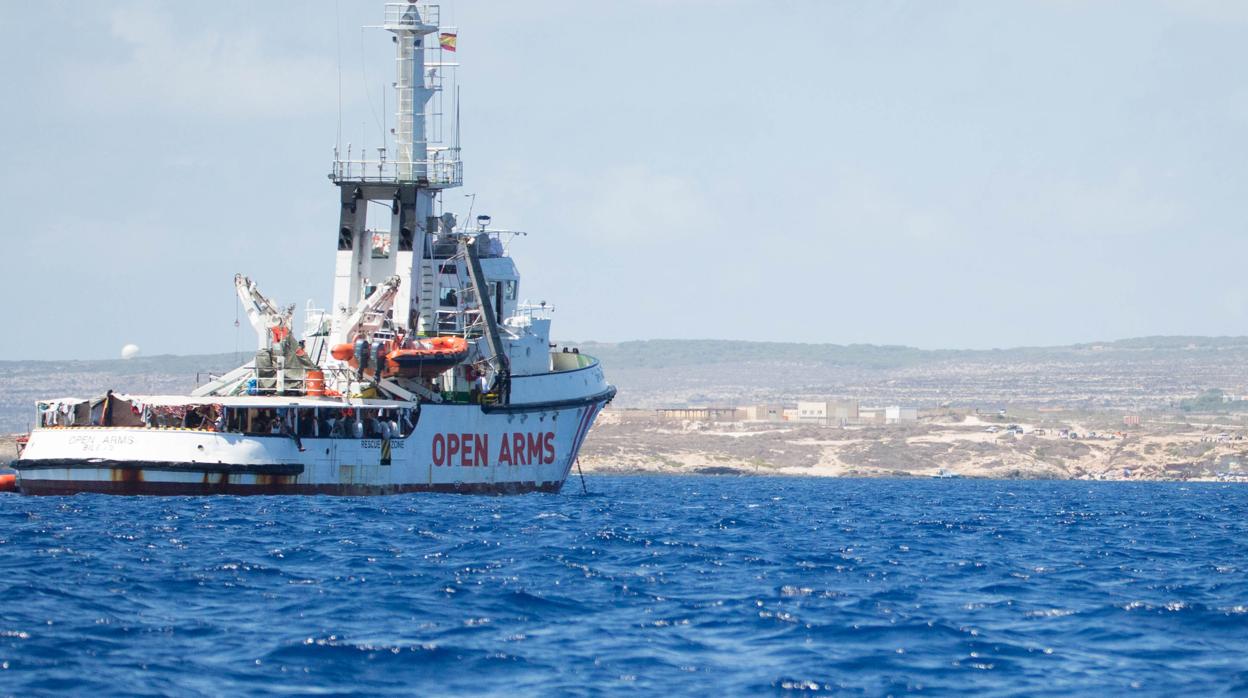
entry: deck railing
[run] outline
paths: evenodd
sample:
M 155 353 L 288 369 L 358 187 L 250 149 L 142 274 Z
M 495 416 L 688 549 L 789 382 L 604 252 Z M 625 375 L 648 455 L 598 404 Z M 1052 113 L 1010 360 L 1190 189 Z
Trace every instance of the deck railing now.
M 389 29 L 410 26 L 427 26 L 437 27 L 440 23 L 440 7 L 434 4 L 399 2 L 393 2 L 385 4 L 384 15 L 384 28 Z
M 335 159 L 330 177 L 334 182 L 351 181 L 378 182 L 417 182 L 438 187 L 452 187 L 461 185 L 463 178 L 463 165 L 459 155 L 459 148 L 440 151 L 435 158 L 409 163 L 385 159 Z

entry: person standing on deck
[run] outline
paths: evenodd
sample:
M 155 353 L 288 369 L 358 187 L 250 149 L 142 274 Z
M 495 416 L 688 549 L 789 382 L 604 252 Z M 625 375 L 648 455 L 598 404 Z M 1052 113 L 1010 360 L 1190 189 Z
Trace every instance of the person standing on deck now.
M 113 392 L 110 388 L 107 392 L 104 398 L 104 403 L 101 415 L 100 426 L 113 426 L 113 410 L 114 406 L 113 401 Z

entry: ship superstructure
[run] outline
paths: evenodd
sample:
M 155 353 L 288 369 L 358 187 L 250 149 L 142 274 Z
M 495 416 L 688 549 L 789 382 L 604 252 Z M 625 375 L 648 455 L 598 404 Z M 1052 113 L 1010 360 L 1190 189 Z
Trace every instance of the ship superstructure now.
M 457 132 L 442 105 L 456 101 L 446 88 L 457 64 L 447 59 L 458 32 L 440 25 L 437 4 L 387 3 L 382 28 L 392 36 L 396 52 L 394 141 L 370 154 L 336 146 L 330 178 L 339 193 L 338 229 L 326 240 L 335 247 L 332 303 L 328 309 L 306 308 L 301 336 L 294 334 L 294 306 L 281 307 L 265 296 L 251 279 L 237 274 L 234 287 L 258 337 L 256 355 L 238 368 L 199 386 L 190 397 L 107 395 L 90 399 L 66 398 L 39 402 L 39 422 L 16 466 L 22 491 L 33 494 L 90 491 L 122 493 L 310 493 L 367 494 L 427 490 L 471 492 L 559 491 L 597 414 L 615 395 L 595 358 L 550 343 L 550 308 L 520 303 L 520 275 L 506 248 L 520 232 L 492 229 L 488 215 L 462 223 L 440 207 L 440 193 L 463 183 Z

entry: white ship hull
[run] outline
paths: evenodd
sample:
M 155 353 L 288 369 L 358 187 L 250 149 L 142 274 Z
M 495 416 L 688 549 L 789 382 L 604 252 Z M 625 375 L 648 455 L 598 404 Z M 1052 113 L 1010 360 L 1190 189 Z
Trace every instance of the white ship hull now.
M 378 495 L 428 491 L 489 494 L 559 491 L 575 463 L 576 455 L 598 412 L 615 393 L 610 389 L 596 395 L 562 404 L 496 407 L 473 405 L 424 405 L 415 429 L 404 438 L 297 438 L 286 435 L 252 435 L 185 429 L 152 429 L 140 427 L 80 427 L 36 429 L 16 466 L 20 474 L 19 487 L 26 494 L 58 495 L 84 492 L 169 495 L 268 494 Z

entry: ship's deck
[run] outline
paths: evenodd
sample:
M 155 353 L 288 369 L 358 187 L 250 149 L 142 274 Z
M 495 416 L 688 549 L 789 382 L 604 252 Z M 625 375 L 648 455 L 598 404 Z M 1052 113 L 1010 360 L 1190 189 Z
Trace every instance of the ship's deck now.
M 149 395 L 114 393 L 117 398 L 154 407 L 214 405 L 244 408 L 279 408 L 302 407 L 306 408 L 363 406 L 379 408 L 409 408 L 415 406 L 417 402 L 371 398 L 318 397 L 296 396 L 211 396 L 195 397 L 183 395 Z M 84 402 L 100 398 L 85 398 L 68 397 L 52 400 L 42 400 L 39 402 Z

